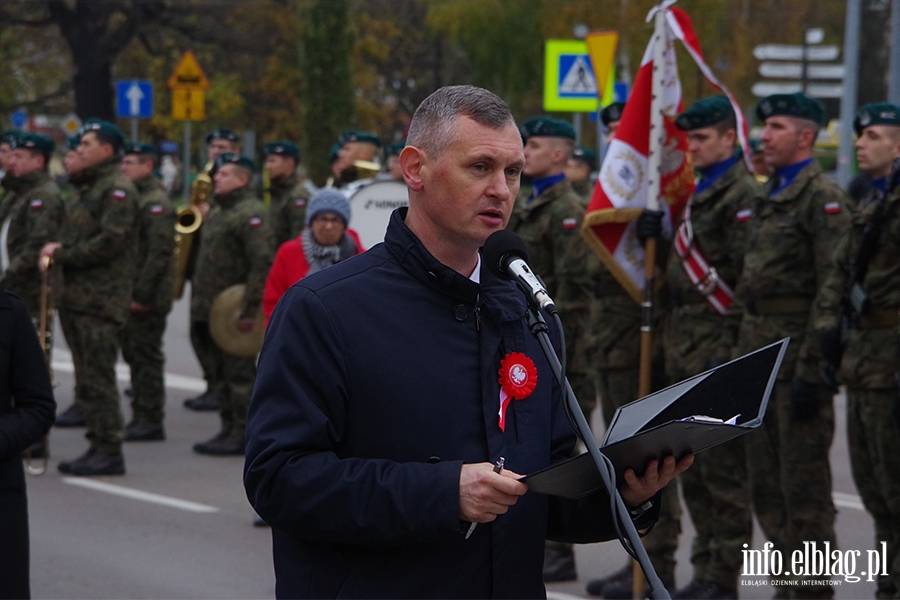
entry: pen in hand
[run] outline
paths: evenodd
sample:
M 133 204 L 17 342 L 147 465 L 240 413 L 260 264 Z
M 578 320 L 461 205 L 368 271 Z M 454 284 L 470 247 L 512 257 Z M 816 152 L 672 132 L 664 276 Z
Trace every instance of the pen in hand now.
M 505 458 L 501 456 L 493 468 L 493 472 L 500 474 L 504 468 L 505 462 Z M 470 524 L 464 539 L 469 539 L 478 523 L 474 522 Z

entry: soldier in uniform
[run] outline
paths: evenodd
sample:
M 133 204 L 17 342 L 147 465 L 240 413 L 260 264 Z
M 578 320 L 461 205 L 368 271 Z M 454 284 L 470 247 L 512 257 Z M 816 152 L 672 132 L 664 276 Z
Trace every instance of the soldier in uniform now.
M 255 358 L 235 357 L 222 351 L 211 337 L 209 326 L 210 312 L 214 299 L 227 288 L 237 284 L 247 284 L 238 326 L 242 331 L 253 330 L 260 310 L 266 277 L 274 256 L 273 240 L 266 209 L 256 196 L 251 185 L 255 166 L 249 159 L 234 154 L 222 155 L 223 162 L 215 176 L 215 193 L 213 207 L 200 205 L 201 212 L 209 210 L 204 222 L 193 283 L 194 287 L 191 302 L 191 338 L 194 346 L 212 359 L 220 407 L 221 431 L 209 440 L 195 444 L 193 448 L 197 453 L 215 455 L 243 455 L 246 414 L 256 374 Z
M 757 203 L 749 216 L 744 261 L 736 295 L 745 307 L 738 338 L 738 356 L 788 336 L 792 339 L 779 372 L 763 425 L 745 437 L 753 507 L 765 535 L 783 556 L 790 556 L 806 542 L 835 547 L 834 514 L 829 454 L 835 424 L 831 390 L 825 388 L 820 376 L 820 335 L 835 324 L 835 302 L 824 285 L 838 268 L 833 252 L 840 237 L 850 226 L 849 198 L 823 171 L 812 158 L 812 149 L 824 115 L 822 105 L 801 93 L 769 95 L 757 105 L 756 114 L 765 124 L 761 137 L 765 159 L 773 174 L 766 188 L 767 198 Z M 778 586 L 776 597 L 833 597 L 831 586 L 809 585 L 799 575 L 790 576 L 800 581 L 797 586 Z
M 352 130 L 347 130 L 340 135 L 338 141 L 340 148 L 335 159 L 332 164 L 332 177 L 326 187 L 336 187 L 341 188 L 354 181 L 372 176 L 360 172 L 360 168 L 355 165 L 356 161 L 374 161 L 381 146 L 381 139 L 375 133 Z
M 302 231 L 305 225 L 306 206 L 311 196 L 310 192 L 302 183 L 297 174 L 297 169 L 300 158 L 299 148 L 293 143 L 288 141 L 276 141 L 265 144 L 262 151 L 265 158 L 264 168 L 269 174 L 270 180 L 269 191 L 271 195 L 270 214 L 276 249 L 286 241 L 296 238 Z
M 736 342 L 742 311 L 732 296 L 742 264 L 746 221 L 751 206 L 762 199 L 764 191 L 735 152 L 737 133 L 734 111 L 728 99 L 721 95 L 699 100 L 676 118 L 675 125 L 686 133 L 691 160 L 698 177 L 697 187 L 685 210 L 666 267 L 670 304 L 664 331 L 665 367 L 669 382 L 681 381 L 729 361 Z M 673 593 L 671 597 L 697 600 L 737 598 L 737 580 L 742 564 L 742 551 L 752 538 L 752 517 L 743 440 L 734 440 L 696 457 L 694 468 L 681 476 L 682 492 L 696 532 L 692 545 L 691 560 L 694 570 L 692 582 Z
M 215 356 L 209 352 L 206 346 L 193 345 L 194 338 L 192 337 L 192 346 L 202 370 L 207 387 L 206 391 L 198 396 L 185 399 L 183 403 L 186 408 L 197 411 L 215 411 L 220 409 L 219 397 L 215 394 L 220 385 L 216 374 L 217 370 Z M 217 128 L 207 134 L 205 139 L 208 162 L 203 171 L 208 177 L 213 178 L 220 164 L 220 158 L 226 154 L 239 154 L 240 136 L 232 130 L 225 128 Z M 203 227 L 195 234 L 195 248 L 202 235 Z M 199 181 L 195 180 L 193 186 L 197 186 Z M 206 202 L 212 202 L 214 198 L 210 198 Z M 192 187 L 192 198 L 195 191 Z M 196 254 L 191 262 L 195 262 Z
M 594 182 L 591 178 L 591 173 L 597 170 L 598 164 L 596 152 L 588 148 L 579 146 L 574 149 L 572 157 L 568 159 L 565 171 L 565 176 L 572 186 L 573 190 L 582 198 L 585 208 L 587 208 L 594 189 Z
M 533 193 L 514 207 L 508 226 L 524 240 L 528 248 L 530 266 L 544 281 L 560 312 L 565 333 L 567 352 L 567 375 L 578 400 L 589 419 L 596 402 L 595 376 L 590 366 L 592 349 L 582 343 L 591 301 L 592 271 L 599 267 L 599 261 L 590 251 L 579 232 L 585 207 L 565 176 L 564 170 L 574 148 L 575 132 L 569 122 L 543 117 L 535 117 L 522 124 L 520 129 L 525 145 L 525 165 L 523 173 L 533 179 Z M 571 544 L 548 543 L 544 566 L 544 581 L 564 581 L 578 578 Z
M 878 225 L 874 252 L 866 262 L 861 288 L 868 300 L 869 308 L 860 315 L 851 302 L 853 317 L 849 331 L 833 331 L 823 338 L 823 354 L 834 364 L 835 346 L 840 344 L 842 332 L 846 340 L 839 372 L 847 391 L 847 435 L 853 477 L 864 506 L 874 519 L 875 548 L 880 551 L 882 542 L 886 544 L 886 576 L 878 572 L 875 598 L 900 598 L 900 414 L 898 342 L 900 293 L 900 190 L 887 188 L 893 160 L 900 155 L 900 106 L 886 103 L 874 103 L 861 108 L 853 124 L 859 137 L 856 145 L 859 168 L 872 179 L 872 191 L 856 205 L 852 215 L 852 228 L 845 232 L 838 247 L 838 260 L 843 268 L 854 264 L 867 224 Z M 848 272 L 841 270 L 837 281 L 832 284 L 833 293 L 839 294 L 847 288 Z
M 112 123 L 96 120 L 84 126 L 79 152 L 83 165 L 79 195 L 68 204 L 66 219 L 57 240 L 42 247 L 40 257 L 49 257 L 55 267 L 62 269 L 63 283 L 57 302 L 61 325 L 75 364 L 76 403 L 61 416 L 77 420 L 78 413 L 83 411 L 90 446 L 87 452 L 76 459 L 59 463 L 60 472 L 73 475 L 121 475 L 126 472 L 121 447 L 124 435 L 116 380 L 115 365 L 119 348 L 119 336 L 127 320 L 135 273 L 138 193 L 133 184 L 119 172 L 120 153 L 124 140 L 120 130 Z
M 165 400 L 163 338 L 167 316 L 173 304 L 173 278 L 175 209 L 169 200 L 162 182 L 154 173 L 158 156 L 157 148 L 151 144 L 135 143 L 126 146 L 121 166 L 122 173 L 134 183 L 140 195 L 138 202 L 139 228 L 134 288 L 129 308 L 128 322 L 122 332 L 122 353 L 131 370 L 132 390 L 132 420 L 125 428 L 125 441 L 148 441 L 166 439 L 163 423 Z
M 47 167 L 55 145 L 50 137 L 33 133 L 25 133 L 15 139 L 8 163 L 9 172 L 15 179 L 15 191 L 0 207 L 0 279 L 8 290 L 19 295 L 24 300 L 33 319 L 37 321 L 40 311 L 41 277 L 38 267 L 38 256 L 45 243 L 55 240 L 65 215 L 65 208 L 60 195 L 60 190 L 49 174 Z
M 3 177 L 0 181 L 0 186 L 2 186 L 2 192 L 0 192 L 0 210 L 4 204 L 10 202 L 11 195 L 16 191 L 17 180 L 10 168 L 10 163 L 12 159 L 12 148 L 15 141 L 22 133 L 17 130 L 9 130 L 0 134 L 0 168 L 3 172 Z

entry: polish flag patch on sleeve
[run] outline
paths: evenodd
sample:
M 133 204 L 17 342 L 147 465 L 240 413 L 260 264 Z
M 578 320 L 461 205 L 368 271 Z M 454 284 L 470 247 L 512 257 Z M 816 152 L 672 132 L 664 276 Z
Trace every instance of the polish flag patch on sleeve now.
M 294 206 L 297 208 L 302 208 L 306 206 L 306 204 L 305 200 L 301 199 L 296 199 L 294 202 Z
M 752 214 L 752 209 L 745 209 L 737 212 L 736 217 L 737 222 L 743 223 L 749 220 L 749 219 Z
M 830 215 L 837 214 L 841 212 L 841 207 L 840 202 L 829 202 L 824 205 L 824 212 Z
M 35 199 L 30 202 L 30 208 L 34 210 L 38 210 L 42 208 L 43 204 L 41 199 Z
M 118 201 L 121 201 L 125 199 L 127 195 L 125 191 L 123 190 L 117 189 L 113 191 L 113 198 Z
M 562 223 L 564 229 L 575 229 L 577 226 L 577 219 L 573 218 L 565 218 Z
M 155 215 L 159 215 L 163 213 L 163 207 L 160 205 L 153 205 L 150 210 L 151 214 Z
M 261 226 L 262 222 L 260 217 L 254 217 L 249 220 L 249 224 L 250 226 L 255 228 Z

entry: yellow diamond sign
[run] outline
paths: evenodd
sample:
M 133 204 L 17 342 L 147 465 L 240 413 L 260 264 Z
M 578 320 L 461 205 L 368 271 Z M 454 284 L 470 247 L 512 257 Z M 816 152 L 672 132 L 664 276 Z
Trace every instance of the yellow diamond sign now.
M 168 88 L 172 90 L 193 91 L 202 92 L 210 88 L 209 82 L 195 57 L 191 51 L 186 51 L 182 57 L 168 81 Z

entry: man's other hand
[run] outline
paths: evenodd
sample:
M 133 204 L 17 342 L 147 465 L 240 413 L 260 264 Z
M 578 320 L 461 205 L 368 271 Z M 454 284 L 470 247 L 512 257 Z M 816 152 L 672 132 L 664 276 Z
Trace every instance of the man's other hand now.
M 666 457 L 661 463 L 656 460 L 651 460 L 647 465 L 643 476 L 638 477 L 632 469 L 628 469 L 624 474 L 624 481 L 619 486 L 619 491 L 626 506 L 633 508 L 641 506 L 678 475 L 686 470 L 694 462 L 694 455 L 690 454 L 677 461 L 671 455 Z
M 494 465 L 487 463 L 463 464 L 460 474 L 460 519 L 474 523 L 484 523 L 494 521 L 498 515 L 506 513 L 509 507 L 515 504 L 518 498 L 526 493 L 528 486 L 516 480 L 522 476 L 510 471 L 503 470 L 500 474 L 493 472 Z

